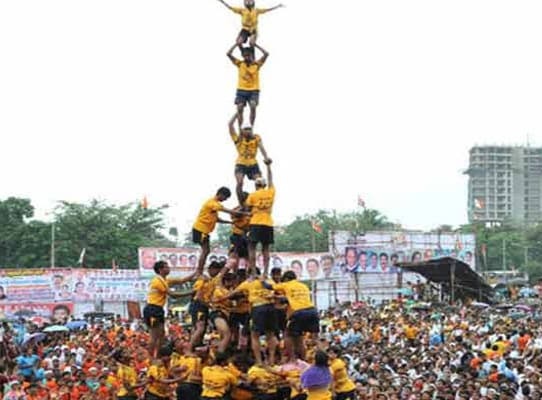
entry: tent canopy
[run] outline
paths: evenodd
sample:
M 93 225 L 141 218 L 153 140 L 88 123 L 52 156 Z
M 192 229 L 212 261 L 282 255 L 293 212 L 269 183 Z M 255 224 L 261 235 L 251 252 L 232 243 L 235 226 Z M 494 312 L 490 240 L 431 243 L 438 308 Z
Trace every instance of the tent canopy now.
M 429 281 L 442 284 L 445 291 L 452 294 L 452 298 L 459 299 L 471 298 L 486 302 L 491 302 L 493 295 L 493 290 L 480 275 L 470 268 L 470 266 L 460 260 L 449 257 L 445 257 L 416 263 L 407 262 L 396 265 L 406 271 L 418 273 L 423 276 Z

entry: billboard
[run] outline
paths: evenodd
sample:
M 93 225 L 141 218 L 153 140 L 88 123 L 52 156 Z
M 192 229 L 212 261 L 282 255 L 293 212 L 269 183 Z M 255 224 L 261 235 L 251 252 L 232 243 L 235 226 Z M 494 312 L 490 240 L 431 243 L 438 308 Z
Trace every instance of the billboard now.
M 475 269 L 475 236 L 471 234 L 441 233 L 413 232 L 403 231 L 401 232 L 368 232 L 363 235 L 355 236 L 348 232 L 336 232 L 331 239 L 335 253 L 340 259 L 338 266 L 342 273 L 397 273 L 396 262 L 418 262 L 447 256 L 460 259 Z
M 291 270 L 295 271 L 298 278 L 305 280 L 314 280 L 324 278 L 329 278 L 335 270 L 334 266 L 335 262 L 334 257 L 327 253 L 271 253 L 269 268 L 278 267 L 284 271 Z M 171 270 L 171 276 L 186 276 L 194 272 L 196 268 L 199 256 L 199 250 L 192 248 L 139 248 L 139 265 L 141 276 L 149 277 L 154 275 L 153 266 L 155 262 L 160 260 L 169 262 Z M 227 250 L 223 249 L 214 249 L 207 259 L 207 264 L 215 260 L 219 261 L 223 261 L 227 260 Z M 263 256 L 258 254 L 256 260 L 256 266 L 263 270 Z M 239 263 L 239 269 L 247 269 L 247 261 L 242 259 Z
M 0 304 L 0 313 L 3 318 L 14 319 L 21 317 L 28 319 L 34 317 L 44 317 L 50 319 L 54 322 L 61 322 L 65 321 L 73 314 L 74 306 L 72 302 L 52 303 L 37 303 L 21 302 L 23 303 Z

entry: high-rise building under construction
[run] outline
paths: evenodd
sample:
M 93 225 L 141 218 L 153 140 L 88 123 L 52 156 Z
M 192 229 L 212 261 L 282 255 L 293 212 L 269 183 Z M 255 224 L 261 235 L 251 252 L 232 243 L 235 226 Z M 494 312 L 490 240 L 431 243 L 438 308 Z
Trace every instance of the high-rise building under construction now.
M 468 209 L 470 222 L 498 223 L 509 222 L 519 224 L 542 222 L 542 148 L 525 146 L 488 146 L 475 146 L 470 149 L 469 167 L 466 173 L 469 177 L 468 190 Z

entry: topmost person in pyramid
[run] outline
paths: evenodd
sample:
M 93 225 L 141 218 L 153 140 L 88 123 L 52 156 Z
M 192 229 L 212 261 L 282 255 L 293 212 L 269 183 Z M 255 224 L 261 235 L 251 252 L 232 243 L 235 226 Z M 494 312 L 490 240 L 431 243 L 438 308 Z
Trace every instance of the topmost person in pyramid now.
M 268 12 L 285 6 L 281 4 L 265 9 L 255 7 L 255 0 L 244 0 L 244 8 L 236 7 L 232 7 L 223 0 L 218 0 L 233 12 L 241 15 L 242 23 L 242 29 L 239 34 L 237 40 L 237 45 L 240 47 L 248 41 L 250 47 L 254 47 L 257 39 L 258 15 Z

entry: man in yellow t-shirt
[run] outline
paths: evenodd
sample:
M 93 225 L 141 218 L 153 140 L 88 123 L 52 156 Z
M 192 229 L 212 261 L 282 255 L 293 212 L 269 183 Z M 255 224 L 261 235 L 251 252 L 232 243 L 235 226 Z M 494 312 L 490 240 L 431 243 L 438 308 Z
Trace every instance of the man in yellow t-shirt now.
M 222 399 L 226 398 L 226 394 L 231 391 L 233 386 L 237 385 L 238 380 L 229 370 L 227 366 L 228 362 L 228 358 L 226 354 L 222 353 L 217 353 L 215 359 L 215 365 L 207 366 L 202 369 L 202 377 L 203 389 L 201 395 L 201 399 Z
M 173 284 L 183 284 L 197 278 L 198 271 L 184 278 L 178 279 L 167 278 L 170 272 L 169 264 L 164 261 L 159 261 L 154 264 L 154 270 L 156 274 L 151 281 L 149 287 L 149 291 L 147 297 L 147 303 L 143 310 L 143 314 L 144 320 L 150 331 L 149 352 L 152 358 L 164 342 L 165 332 L 164 328 L 165 320 L 165 315 L 164 308 L 168 296 L 176 298 L 186 296 L 186 294 L 181 294 L 171 291 L 169 286 Z
M 318 334 L 320 329 L 318 312 L 311 299 L 311 294 L 309 288 L 303 283 L 298 281 L 295 272 L 291 271 L 286 271 L 282 277 L 282 282 L 273 284 L 272 289 L 276 292 L 285 296 L 288 302 L 288 307 L 287 311 L 288 317 L 285 345 L 289 353 L 298 355 L 301 359 L 305 359 L 305 348 L 303 340 L 303 333 L 310 332 L 314 337 Z
M 239 34 L 237 40 L 237 45 L 240 46 L 246 43 L 250 38 L 250 47 L 254 47 L 257 39 L 257 33 L 258 19 L 259 15 L 272 11 L 285 6 L 282 4 L 266 9 L 255 8 L 255 0 L 244 0 L 244 8 L 234 7 L 230 6 L 223 0 L 218 0 L 229 9 L 235 13 L 241 15 L 242 25 L 242 29 Z
M 270 256 L 270 247 L 274 242 L 274 231 L 273 226 L 272 211 L 275 195 L 275 189 L 272 178 L 272 174 L 270 165 L 272 160 L 267 160 L 266 164 L 267 172 L 267 183 L 264 178 L 257 178 L 255 182 L 256 191 L 250 194 L 246 201 L 246 206 L 251 208 L 251 216 L 248 235 L 249 251 L 249 271 L 254 273 L 256 264 L 256 249 L 258 244 L 261 243 L 264 266 L 264 270 L 263 275 L 267 277 L 268 273 Z
M 336 400 L 352 400 L 356 399 L 356 386 L 350 378 L 348 374 L 346 363 L 340 358 L 342 353 L 340 348 L 336 346 L 333 346 L 328 349 L 329 358 L 331 362 L 330 369 L 333 379 L 333 390 Z
M 170 346 L 162 346 L 158 352 L 158 358 L 153 361 L 153 363 L 149 368 L 147 372 L 147 388 L 145 396 L 145 399 L 152 400 L 166 400 L 170 399 L 173 391 L 171 385 L 181 381 L 183 377 L 178 377 L 173 379 L 169 378 L 169 371 L 168 369 L 172 352 Z
M 236 45 L 233 45 L 226 55 L 238 69 L 238 82 L 235 101 L 237 108 L 237 116 L 239 125 L 243 127 L 243 114 L 245 106 L 248 104 L 250 108 L 250 126 L 254 126 L 256 115 L 256 108 L 259 102 L 260 85 L 259 80 L 259 72 L 270 54 L 260 46 L 256 44 L 256 48 L 260 50 L 263 54 L 260 59 L 256 60 L 252 51 L 248 48 L 242 48 L 242 54 L 243 60 L 238 59 L 233 55 Z
M 237 113 L 229 120 L 229 133 L 237 151 L 237 157 L 235 166 L 236 192 L 240 205 L 244 204 L 242 196 L 243 186 L 243 182 L 245 175 L 250 180 L 254 180 L 261 177 L 261 172 L 256 158 L 258 149 L 267 163 L 269 159 L 267 153 L 263 145 L 261 137 L 253 133 L 252 126 L 245 124 L 238 134 L 235 128 L 235 122 L 238 117 Z
M 195 244 L 199 244 L 201 248 L 201 252 L 197 269 L 201 275 L 203 272 L 204 266 L 208 255 L 210 251 L 209 236 L 214 230 L 217 223 L 228 223 L 228 222 L 220 219 L 218 215 L 219 212 L 234 214 L 232 210 L 225 208 L 221 203 L 227 200 L 231 195 L 231 191 L 226 187 L 220 187 L 215 196 L 206 201 L 201 208 L 196 220 L 193 225 L 192 234 L 192 239 Z

